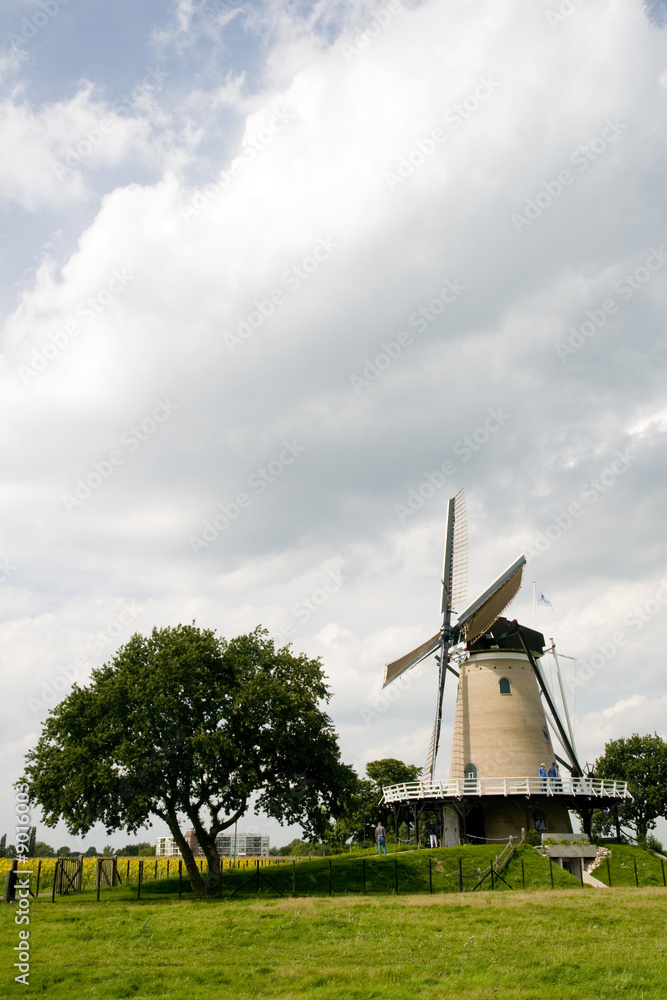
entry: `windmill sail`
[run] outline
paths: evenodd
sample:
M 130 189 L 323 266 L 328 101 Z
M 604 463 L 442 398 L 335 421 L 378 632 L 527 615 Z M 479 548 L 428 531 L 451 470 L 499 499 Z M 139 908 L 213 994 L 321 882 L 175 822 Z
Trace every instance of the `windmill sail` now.
M 465 600 L 467 587 L 467 524 L 464 492 L 462 488 L 457 495 L 449 501 L 448 519 L 444 559 L 442 586 L 441 613 L 445 614 L 452 611 L 455 606 Z
M 526 557 L 522 556 L 503 573 L 461 616 L 457 624 L 468 643 L 472 642 L 487 631 L 500 616 L 516 595 L 521 585 L 523 569 L 526 563 Z
M 383 686 L 384 687 L 407 670 L 418 663 L 437 650 L 441 643 L 440 631 L 434 636 L 423 644 L 402 657 L 386 665 L 385 670 L 385 678 Z

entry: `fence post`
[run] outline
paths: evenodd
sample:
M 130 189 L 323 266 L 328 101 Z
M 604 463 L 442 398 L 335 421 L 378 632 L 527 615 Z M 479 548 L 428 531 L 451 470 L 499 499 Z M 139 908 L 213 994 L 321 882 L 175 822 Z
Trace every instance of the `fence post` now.
M 332 863 L 330 858 L 328 863 L 329 873 L 329 896 L 332 896 Z
M 154 880 L 157 880 L 158 872 L 158 860 L 156 857 L 155 864 L 155 869 Z
M 42 859 L 40 858 L 38 862 L 38 867 L 36 881 L 36 886 L 35 897 L 37 898 L 39 894 L 40 874 L 41 876 Z
M 97 901 L 101 900 L 100 899 L 101 877 L 101 870 L 102 862 L 99 856 L 96 860 L 96 883 Z
M 432 877 L 432 860 L 433 859 L 429 858 L 429 891 L 432 895 L 433 892 Z
M 638 875 L 636 859 L 633 858 L 634 870 L 635 877 L 636 887 L 639 887 Z
M 662 872 L 663 882 L 663 886 L 667 886 L 666 876 L 665 875 L 665 870 L 664 861 L 665 860 L 661 859 Z
M 138 899 L 140 899 L 141 893 L 141 887 L 143 872 L 143 859 L 140 859 L 138 865 Z
M 257 859 L 256 866 L 256 887 L 257 893 L 259 893 L 260 885 L 260 863 Z
M 167 858 L 166 871 L 166 877 L 168 880 L 169 876 L 170 862 L 170 858 Z
M 126 878 L 126 884 L 129 884 L 130 868 L 130 860 L 129 857 L 127 861 Z
M 292 896 L 295 897 L 296 895 L 296 860 L 293 861 L 292 884 Z
M 179 876 L 179 900 L 182 896 L 182 860 L 179 860 L 178 868 Z
M 15 887 L 17 878 L 18 859 L 12 860 L 11 869 L 6 874 L 5 878 L 4 897 L 4 901 L 8 903 L 16 901 L 16 891 Z
M 56 859 L 56 861 L 53 875 L 52 896 L 52 902 L 55 902 L 56 885 L 56 881 L 58 869 L 59 859 Z
M 458 890 L 461 894 L 463 891 L 463 887 L 462 864 L 462 860 L 460 857 L 458 860 Z
M 366 876 L 365 857 L 362 860 L 362 891 L 365 896 L 366 893 Z
M 606 859 L 606 863 L 608 878 L 608 882 L 610 888 L 612 885 L 610 867 L 609 858 Z
M 398 859 L 395 859 L 395 891 L 398 896 L 399 889 L 398 884 Z
M 490 865 L 491 887 L 492 891 L 493 891 L 495 887 L 494 882 L 494 861 L 492 858 Z M 553 876 L 552 878 L 552 888 L 553 886 Z

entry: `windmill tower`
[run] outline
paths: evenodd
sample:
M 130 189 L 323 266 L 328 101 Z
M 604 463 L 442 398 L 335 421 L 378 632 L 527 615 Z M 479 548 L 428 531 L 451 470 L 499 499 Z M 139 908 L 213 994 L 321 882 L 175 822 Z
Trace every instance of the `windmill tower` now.
M 416 824 L 423 808 L 440 811 L 442 829 L 447 829 L 449 842 L 499 840 L 531 828 L 551 832 L 572 832 L 568 809 L 590 810 L 592 798 L 597 808 L 627 794 L 627 790 L 598 788 L 582 775 L 571 735 L 566 730 L 538 662 L 545 650 L 542 634 L 501 616 L 520 588 L 526 559 L 521 555 L 496 581 L 453 622 L 454 607 L 465 598 L 467 567 L 467 535 L 463 489 L 449 503 L 440 607 L 442 618 L 440 630 L 420 646 L 386 666 L 384 687 L 430 655 L 436 654 L 438 673 L 435 720 L 427 757 L 420 782 L 385 789 L 385 803 L 411 810 Z M 449 782 L 437 782 L 434 777 L 440 738 L 445 681 L 450 672 L 458 682 Z M 565 777 L 541 779 L 539 767 L 557 761 L 565 768 Z M 557 756 L 548 727 L 556 734 L 565 756 Z

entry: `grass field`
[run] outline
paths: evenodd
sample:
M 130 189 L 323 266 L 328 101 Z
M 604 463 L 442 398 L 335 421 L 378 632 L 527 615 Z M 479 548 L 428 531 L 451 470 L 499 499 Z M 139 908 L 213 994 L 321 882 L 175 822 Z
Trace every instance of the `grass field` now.
M 54 998 L 112 1000 L 123 998 L 269 998 L 273 1000 L 400 1000 L 460 997 L 535 1000 L 617 1000 L 667 997 L 667 898 L 663 889 L 614 889 L 610 890 L 511 892 L 461 895 L 279 900 L 94 902 L 94 896 L 34 905 L 30 927 L 33 952 L 29 992 Z M 11 970 L 13 940 L 11 907 L 2 907 L 4 965 L 0 998 L 20 996 L 24 987 L 13 982 Z
M 268 1000 L 433 1000 L 458 997 L 533 1000 L 587 1000 L 667 998 L 667 890 L 661 887 L 634 889 L 633 849 L 615 849 L 611 872 L 631 873 L 632 888 L 584 889 L 569 874 L 553 867 L 556 892 L 550 888 L 549 864 L 531 848 L 519 848 L 504 874 L 514 891 L 505 888 L 458 894 L 451 884 L 461 854 L 471 869 L 496 852 L 482 847 L 412 853 L 399 859 L 400 895 L 394 895 L 394 858 L 366 860 L 368 896 L 361 895 L 361 859 L 340 858 L 332 861 L 333 897 L 303 894 L 328 891 L 328 858 L 297 863 L 297 898 L 280 898 L 264 885 L 257 897 L 254 882 L 247 889 L 251 896 L 229 898 L 233 880 L 248 879 L 249 871 L 227 873 L 223 899 L 198 900 L 187 892 L 179 902 L 174 880 L 146 883 L 138 901 L 135 886 L 103 890 L 99 904 L 93 891 L 32 902 L 30 915 L 31 972 L 29 989 L 13 981 L 17 931 L 14 906 L 0 905 L 1 949 L 0 1000 L 28 992 L 54 998 L 105 1000 L 169 998 L 262 998 Z M 272 880 L 283 880 L 291 893 L 292 864 L 264 869 Z M 660 860 L 641 852 L 648 865 L 646 876 L 653 879 Z M 428 858 L 432 861 L 433 895 L 428 892 Z M 522 858 L 527 891 L 520 888 Z

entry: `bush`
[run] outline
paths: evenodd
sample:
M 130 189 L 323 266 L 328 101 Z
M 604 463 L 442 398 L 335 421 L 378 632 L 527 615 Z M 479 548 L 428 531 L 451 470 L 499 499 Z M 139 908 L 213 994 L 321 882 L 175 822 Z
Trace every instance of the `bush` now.
M 663 846 L 661 842 L 653 835 L 649 834 L 646 839 L 646 849 L 652 851 L 659 853 L 663 853 Z
M 537 846 L 541 846 L 542 842 L 541 836 L 541 832 L 533 829 L 528 830 L 525 836 L 525 843 L 530 846 L 536 847 Z

